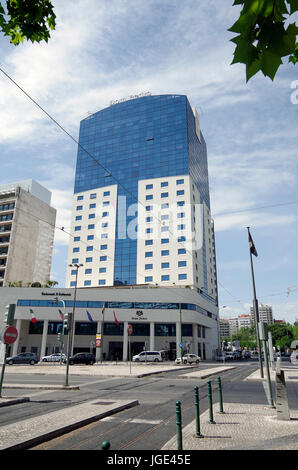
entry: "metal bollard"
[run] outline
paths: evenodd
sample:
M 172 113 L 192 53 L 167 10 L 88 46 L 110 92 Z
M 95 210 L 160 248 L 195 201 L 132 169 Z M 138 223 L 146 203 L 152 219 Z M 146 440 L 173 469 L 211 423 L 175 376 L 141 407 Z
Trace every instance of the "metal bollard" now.
M 110 442 L 108 441 L 104 441 L 103 443 L 102 441 L 101 448 L 103 450 L 109 450 L 110 448 Z
M 199 390 L 198 386 L 195 386 L 194 389 L 194 402 L 195 406 L 196 424 L 196 433 L 195 437 L 200 438 L 205 437 L 201 434 L 200 429 L 200 420 L 199 401 Z
M 223 414 L 224 413 L 223 406 L 223 400 L 222 391 L 221 380 L 220 375 L 217 380 L 218 382 L 219 401 L 219 413 Z
M 182 402 L 178 401 L 176 403 L 176 419 L 177 437 L 177 450 L 183 450 L 182 443 L 182 424 L 181 407 L 181 403 Z
M 209 411 L 209 423 L 211 424 L 215 424 L 215 421 L 213 419 L 213 409 L 212 396 L 212 392 L 211 381 L 208 381 L 207 384 L 208 389 L 208 393 Z

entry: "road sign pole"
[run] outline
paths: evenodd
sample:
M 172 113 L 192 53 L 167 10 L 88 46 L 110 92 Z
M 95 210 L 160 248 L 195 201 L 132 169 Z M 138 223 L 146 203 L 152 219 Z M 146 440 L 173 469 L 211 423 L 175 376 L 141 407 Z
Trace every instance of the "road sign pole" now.
M 1 372 L 0 383 L 0 399 L 2 396 L 2 388 L 4 377 L 5 367 L 6 363 L 7 351 L 7 346 L 5 343 L 5 350 L 4 359 Z

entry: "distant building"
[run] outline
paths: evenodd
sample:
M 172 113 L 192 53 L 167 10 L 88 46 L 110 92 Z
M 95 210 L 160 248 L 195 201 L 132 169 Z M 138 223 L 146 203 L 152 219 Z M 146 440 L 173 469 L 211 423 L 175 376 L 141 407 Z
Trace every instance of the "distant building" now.
M 44 284 L 50 279 L 56 210 L 50 206 L 51 198 L 51 192 L 32 179 L 14 183 L 0 185 L 0 287 L 8 286 L 12 283 L 21 282 L 23 286 L 30 283 L 37 282 Z
M 259 304 L 259 321 L 270 324 L 274 323 L 273 322 L 273 318 L 272 307 L 268 305 Z M 254 324 L 255 322 L 255 316 L 254 311 L 252 306 L 250 309 L 253 320 Z
M 249 328 L 252 326 L 253 322 L 252 316 L 248 314 L 248 315 L 243 314 L 238 316 L 238 327 L 239 329 L 244 327 L 248 327 Z
M 219 321 L 220 336 L 221 338 L 226 337 L 230 337 L 230 327 L 229 320 L 227 319 L 220 318 Z

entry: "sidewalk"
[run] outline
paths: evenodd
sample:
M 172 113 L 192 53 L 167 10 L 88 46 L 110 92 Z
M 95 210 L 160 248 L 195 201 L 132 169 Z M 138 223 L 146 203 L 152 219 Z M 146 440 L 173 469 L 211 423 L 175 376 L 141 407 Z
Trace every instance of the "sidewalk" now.
M 213 407 L 213 419 L 216 424 L 209 424 L 209 409 L 200 415 L 200 433 L 205 437 L 201 438 L 196 438 L 196 420 L 193 421 L 182 429 L 183 450 L 298 450 L 298 411 L 290 410 L 290 420 L 287 421 L 277 420 L 277 410 L 264 405 L 253 405 L 234 403 L 223 403 L 224 414 L 219 413 L 219 403 L 215 403 Z M 298 370 L 286 366 L 281 368 L 284 370 L 286 383 L 298 381 Z M 161 450 L 177 450 L 177 436 L 174 436 Z M 245 380 L 266 380 L 260 377 L 260 371 L 258 369 Z M 270 375 L 272 381 L 275 381 L 275 372 L 271 371 Z M 183 412 L 182 414 L 182 424 L 183 422 Z

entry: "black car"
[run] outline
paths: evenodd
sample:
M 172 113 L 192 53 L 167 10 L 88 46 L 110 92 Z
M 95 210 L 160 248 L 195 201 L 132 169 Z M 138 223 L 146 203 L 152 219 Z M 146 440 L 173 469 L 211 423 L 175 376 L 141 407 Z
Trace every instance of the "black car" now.
M 6 359 L 6 363 L 10 365 L 17 364 L 29 364 L 33 365 L 37 363 L 39 360 L 38 356 L 34 353 L 26 352 L 13 356 L 9 357 Z
M 95 357 L 93 354 L 89 353 L 77 353 L 69 358 L 69 363 L 70 365 L 77 364 L 84 364 L 93 365 L 95 362 Z M 63 361 L 66 362 L 66 360 Z

